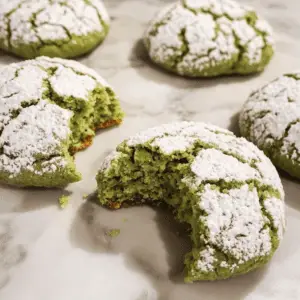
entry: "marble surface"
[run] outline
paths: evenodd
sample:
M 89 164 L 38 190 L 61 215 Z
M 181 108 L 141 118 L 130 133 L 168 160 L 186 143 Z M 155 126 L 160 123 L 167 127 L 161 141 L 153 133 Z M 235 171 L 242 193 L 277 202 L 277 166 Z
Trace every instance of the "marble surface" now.
M 172 0 L 106 0 L 106 5 L 112 17 L 111 31 L 106 41 L 90 55 L 79 59 L 85 64 L 95 69 L 115 87 L 127 116 L 122 126 L 98 134 L 92 147 L 76 156 L 78 166 L 83 175 L 83 180 L 67 187 L 64 191 L 35 189 L 16 189 L 0 186 L 0 300 L 7 300 L 95 300 L 171 300 L 222 299 L 227 300 L 300 299 L 300 240 L 298 234 L 300 226 L 300 184 L 282 175 L 286 196 L 288 227 L 283 243 L 270 264 L 261 270 L 234 279 L 211 283 L 184 284 L 182 274 L 184 253 L 191 247 L 181 230 L 168 213 L 147 207 L 139 207 L 110 212 L 89 201 L 83 201 L 83 195 L 92 193 L 95 189 L 94 176 L 103 157 L 125 137 L 147 127 L 175 120 L 207 121 L 237 131 L 237 114 L 250 91 L 284 72 L 300 68 L 300 21 L 299 16 L 300 2 L 295 0 L 260 0 L 245 1 L 258 9 L 270 22 L 276 31 L 277 53 L 267 70 L 258 76 L 244 77 L 231 77 L 212 80 L 193 80 L 183 79 L 163 72 L 149 62 L 140 40 L 147 22 L 160 8 Z M 57 204 L 58 198 L 62 193 L 71 195 L 71 204 L 64 210 L 60 210 Z M 18 60 L 13 57 L 0 53 L 0 63 L 5 64 Z M 122 231 L 118 237 L 112 238 L 107 235 L 108 230 L 119 227 Z

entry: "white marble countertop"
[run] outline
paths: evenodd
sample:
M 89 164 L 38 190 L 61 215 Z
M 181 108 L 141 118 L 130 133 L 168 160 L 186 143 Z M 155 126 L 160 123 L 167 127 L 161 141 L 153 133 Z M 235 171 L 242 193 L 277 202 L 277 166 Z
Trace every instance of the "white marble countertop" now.
M 300 184 L 282 176 L 286 195 L 288 227 L 283 243 L 268 266 L 258 271 L 233 279 L 219 282 L 184 284 L 182 275 L 183 257 L 189 246 L 183 235 L 175 234 L 180 230 L 169 215 L 145 206 L 110 212 L 91 202 L 82 200 L 83 194 L 90 194 L 96 187 L 94 176 L 103 157 L 125 137 L 147 127 L 175 120 L 188 120 L 207 121 L 237 131 L 237 114 L 250 91 L 284 72 L 300 68 L 300 2 L 295 0 L 243 0 L 259 10 L 270 22 L 276 31 L 277 53 L 266 71 L 258 76 L 244 77 L 232 77 L 210 80 L 194 80 L 184 79 L 165 73 L 149 63 L 140 39 L 148 21 L 161 7 L 172 0 L 105 0 L 106 5 L 112 17 L 111 31 L 106 41 L 90 55 L 81 59 L 83 63 L 95 69 L 115 87 L 127 116 L 122 126 L 98 134 L 93 146 L 77 155 L 76 160 L 84 178 L 81 182 L 70 185 L 65 191 L 34 189 L 16 189 L 0 186 L 0 300 L 7 300 L 181 300 L 216 299 L 231 300 L 248 299 L 261 300 L 265 299 L 286 300 L 300 299 L 300 241 L 298 232 L 300 227 Z M 66 209 L 60 210 L 57 205 L 58 197 L 67 191 L 71 193 L 71 203 Z M 106 231 L 113 228 L 121 228 L 121 234 L 115 238 L 107 237 Z M 13 62 L 16 58 L 1 53 L 0 58 L 1 65 Z

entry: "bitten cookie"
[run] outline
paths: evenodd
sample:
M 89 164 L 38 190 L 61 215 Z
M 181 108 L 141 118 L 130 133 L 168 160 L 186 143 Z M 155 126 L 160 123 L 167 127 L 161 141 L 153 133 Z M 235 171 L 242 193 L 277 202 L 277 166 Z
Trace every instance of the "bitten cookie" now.
M 105 8 L 101 0 L 70 0 L 66 1 L 56 0 L 11 0 L 0 2 L 0 48 L 24 58 L 34 58 L 38 56 L 43 56 L 69 58 L 82 55 L 90 51 L 103 41 L 108 32 L 109 26 L 109 17 Z
M 242 109 L 240 116 L 240 128 L 241 134 L 254 143 L 270 157 L 274 164 L 294 177 L 300 178 L 300 71 L 295 73 L 285 74 L 252 93 Z
M 177 3 L 168 6 L 154 18 L 145 34 L 144 41 L 150 57 L 154 62 L 166 69 L 181 75 L 191 77 L 209 77 L 230 74 L 248 74 L 262 71 L 273 55 L 273 43 L 272 30 L 266 21 L 258 17 L 255 11 L 251 8 L 230 0 L 182 0 Z
M 73 153 L 90 145 L 97 128 L 104 128 L 121 122 L 123 114 L 120 109 L 119 102 L 113 91 L 97 73 L 75 61 L 41 57 L 37 59 L 9 65 L 0 69 L 0 181 L 11 185 L 54 187 L 63 186 L 71 182 L 78 181 L 81 176 L 76 170 L 72 155 Z
M 212 125 L 190 122 L 182 122 L 168 124 L 146 130 L 126 140 L 118 146 L 116 150 L 105 159 L 97 176 L 99 201 L 103 205 L 113 208 L 118 208 L 124 205 L 147 203 L 157 204 L 163 201 L 170 206 L 177 220 L 190 225 L 193 250 L 187 254 L 185 259 L 186 281 L 223 279 L 245 273 L 260 267 L 269 261 L 281 241 L 285 229 L 284 193 L 278 173 L 270 161 L 256 146 L 242 138 L 238 138 L 228 131 Z

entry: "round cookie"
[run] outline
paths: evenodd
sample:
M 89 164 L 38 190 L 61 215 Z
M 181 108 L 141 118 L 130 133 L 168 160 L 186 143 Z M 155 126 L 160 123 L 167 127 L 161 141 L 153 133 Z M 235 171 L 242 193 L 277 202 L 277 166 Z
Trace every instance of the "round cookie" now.
M 281 241 L 285 229 L 284 193 L 278 173 L 268 158 L 254 145 L 243 138 L 238 138 L 228 131 L 212 125 L 190 122 L 178 122 L 164 125 L 146 130 L 124 141 L 104 160 L 97 176 L 99 203 L 110 208 L 118 208 L 123 205 L 147 203 L 158 204 L 162 201 L 169 205 L 178 221 L 190 224 L 193 249 L 185 257 L 185 280 L 189 282 L 200 280 L 213 280 L 227 278 L 248 272 L 261 266 L 268 262 Z
M 181 0 L 180 2 L 170 5 L 157 15 L 151 23 L 145 34 L 144 41 L 150 57 L 157 64 L 168 70 L 184 76 L 193 77 L 209 77 L 230 74 L 248 74 L 262 71 L 273 55 L 273 43 L 272 30 L 266 21 L 258 17 L 254 10 L 231 0 Z
M 33 60 L 29 60 L 0 68 L 0 182 L 15 185 L 28 186 L 59 187 L 80 180 L 81 176 L 76 170 L 72 154 L 77 151 L 90 145 L 97 128 L 103 128 L 120 123 L 123 115 L 120 108 L 118 100 L 113 91 L 97 73 L 75 61 L 42 57 Z
M 107 34 L 109 29 L 109 17 L 105 8 L 101 0 L 70 0 L 66 1 L 56 0 L 11 0 L 0 2 L 0 48 L 24 58 L 34 58 L 38 56 L 43 56 L 69 58 L 82 55 L 90 51 L 103 41 Z
M 240 130 L 242 135 L 251 141 L 264 151 L 266 155 L 268 155 L 275 165 L 295 177 L 300 178 L 300 72 L 285 74 L 259 89 L 253 92 L 243 107 L 240 116 Z

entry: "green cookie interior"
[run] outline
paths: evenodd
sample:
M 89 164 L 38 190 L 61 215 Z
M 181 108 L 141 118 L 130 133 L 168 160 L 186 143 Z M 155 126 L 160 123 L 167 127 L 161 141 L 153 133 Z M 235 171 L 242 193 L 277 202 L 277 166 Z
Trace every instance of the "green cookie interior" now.
M 90 92 L 87 99 L 62 96 L 58 95 L 53 89 L 49 80 L 45 80 L 44 85 L 46 88 L 43 98 L 64 108 L 70 110 L 74 113 L 70 125 L 72 133 L 70 139 L 69 150 L 74 153 L 78 149 L 85 148 L 85 144 L 90 138 L 94 137 L 96 129 L 106 127 L 106 123 L 115 121 L 115 124 L 120 123 L 123 117 L 123 115 L 117 98 L 113 90 L 109 87 L 102 86 L 99 84 Z M 47 70 L 51 75 L 55 75 L 56 68 L 51 68 Z M 80 75 L 86 75 L 85 73 Z
M 40 58 L 34 61 L 26 61 L 25 64 L 31 62 L 43 70 L 47 72 L 48 76 L 43 79 L 43 91 L 42 98 L 29 100 L 25 98 L 20 108 L 11 112 L 12 116 L 11 121 L 18 118 L 21 113 L 33 106 L 40 105 L 41 101 L 58 106 L 62 109 L 72 113 L 69 123 L 70 133 L 67 137 L 61 141 L 59 148 L 54 154 L 39 154 L 34 158 L 33 170 L 26 168 L 22 169 L 19 173 L 13 175 L 6 171 L 0 170 L 0 181 L 8 184 L 24 186 L 58 187 L 63 186 L 69 183 L 81 180 L 81 175 L 76 169 L 73 156 L 74 153 L 89 146 L 92 142 L 96 129 L 103 128 L 119 124 L 123 117 L 119 102 L 113 90 L 108 86 L 103 85 L 92 75 L 76 70 L 79 64 L 77 62 L 74 67 L 72 63 L 62 60 L 55 60 Z M 59 67 L 71 70 L 79 76 L 90 76 L 96 83 L 95 87 L 89 92 L 87 98 L 78 98 L 71 96 L 65 96 L 57 94 L 51 83 L 51 79 L 58 71 Z M 42 172 L 42 170 L 47 164 L 51 165 L 51 160 L 59 157 L 68 162 L 63 165 L 54 163 L 56 171 Z M 18 78 L 20 70 L 22 70 L 22 63 L 19 68 L 16 68 L 14 80 Z M 0 149 L 0 155 L 4 153 L 5 142 Z
M 178 221 L 189 225 L 193 248 L 191 252 L 186 255 L 185 262 L 185 281 L 190 282 L 201 280 L 209 280 L 224 279 L 246 273 L 264 265 L 270 260 L 279 244 L 278 232 L 274 225 L 272 217 L 264 207 L 264 202 L 267 198 L 274 197 L 281 201 L 280 191 L 272 186 L 263 183 L 258 180 L 248 180 L 244 181 L 232 180 L 207 180 L 198 185 L 191 186 L 190 182 L 195 182 L 195 176 L 191 171 L 191 165 L 200 151 L 206 149 L 218 149 L 217 145 L 203 142 L 199 140 L 184 151 L 176 151 L 171 154 L 167 154 L 151 144 L 152 140 L 139 145 L 129 146 L 124 142 L 118 146 L 117 151 L 109 161 L 109 167 L 105 170 L 100 170 L 97 176 L 98 196 L 100 204 L 112 208 L 118 208 L 125 204 L 130 205 L 145 203 L 158 206 L 162 201 L 168 205 Z M 198 205 L 200 196 L 208 185 L 210 189 L 226 194 L 233 190 L 246 186 L 250 191 L 257 190 L 262 213 L 266 219 L 264 228 L 269 228 L 272 248 L 268 255 L 257 256 L 240 264 L 238 259 L 230 253 L 218 248 L 214 245 L 210 245 L 214 255 L 213 270 L 200 270 L 197 266 L 197 262 L 207 246 L 206 240 L 209 234 L 207 226 L 200 218 L 206 214 Z M 232 156 L 241 162 L 247 162 L 241 157 L 224 151 L 224 154 Z M 251 166 L 255 166 L 254 160 Z

